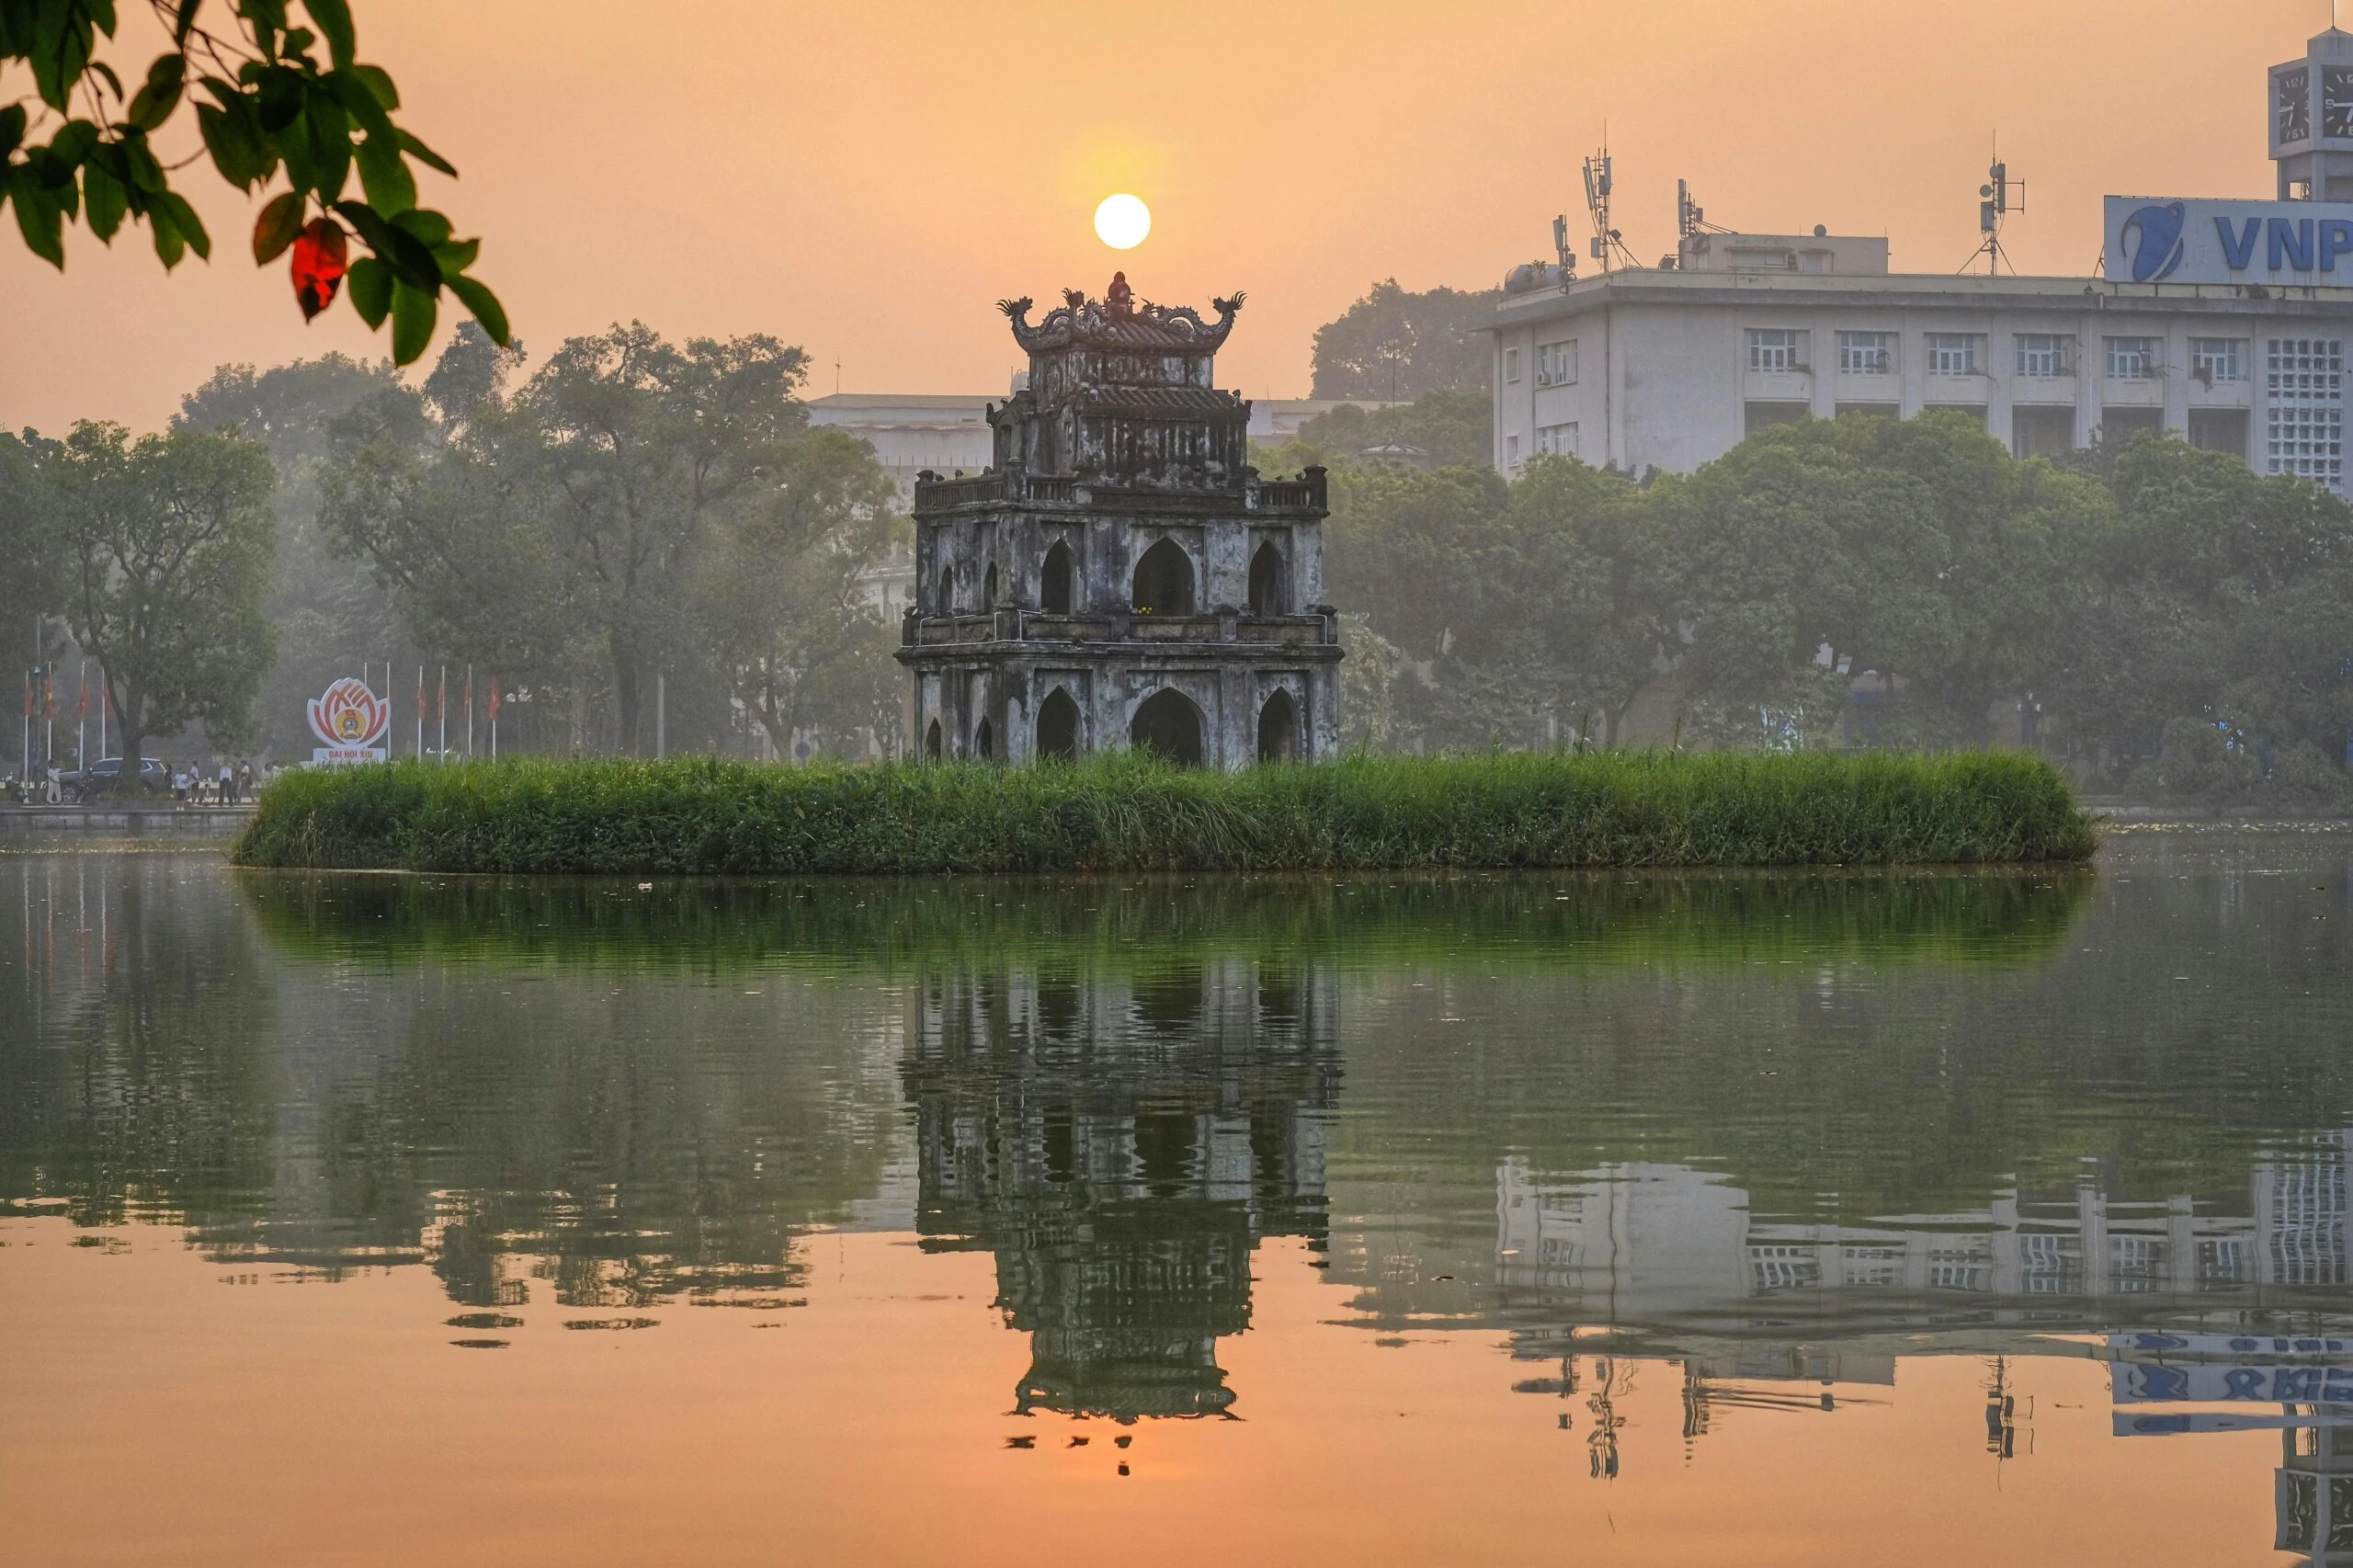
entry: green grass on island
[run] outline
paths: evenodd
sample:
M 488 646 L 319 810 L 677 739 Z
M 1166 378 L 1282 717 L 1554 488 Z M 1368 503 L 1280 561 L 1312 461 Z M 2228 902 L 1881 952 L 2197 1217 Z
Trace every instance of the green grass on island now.
M 1261 767 L 1235 774 L 1180 769 L 1134 755 L 1013 769 L 975 764 L 772 766 L 705 758 L 664 761 L 524 759 L 441 767 L 411 763 L 290 774 L 271 784 L 232 856 L 247 866 L 489 872 L 788 875 L 1166 870 L 1185 871 L 1944 864 L 2083 860 L 2096 849 L 2095 830 L 2061 773 L 2040 759 L 2019 754 L 1873 755 L 1604 752 L 1441 757 L 1356 756 L 1327 765 Z

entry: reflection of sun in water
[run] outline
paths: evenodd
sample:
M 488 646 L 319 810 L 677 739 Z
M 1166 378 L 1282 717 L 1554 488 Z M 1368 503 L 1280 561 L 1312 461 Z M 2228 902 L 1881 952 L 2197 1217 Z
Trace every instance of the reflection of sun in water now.
M 1107 197 L 1096 210 L 1094 222 L 1097 234 L 1107 245 L 1119 250 L 1131 249 L 1142 243 L 1150 232 L 1152 222 L 1150 210 L 1143 201 L 1131 194 L 1121 193 Z

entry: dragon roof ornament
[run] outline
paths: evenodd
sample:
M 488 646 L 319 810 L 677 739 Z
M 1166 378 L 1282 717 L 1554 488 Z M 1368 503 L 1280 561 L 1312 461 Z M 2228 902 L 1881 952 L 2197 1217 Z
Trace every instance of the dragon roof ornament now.
M 1079 290 L 1064 290 L 1064 302 L 1034 325 L 1026 319 L 1035 301 L 1028 298 L 999 301 L 999 309 L 1009 318 L 1017 344 L 1031 354 L 1079 346 L 1184 352 L 1212 351 L 1223 344 L 1246 297 L 1243 292 L 1211 301 L 1219 320 L 1208 324 L 1195 309 L 1136 302 L 1122 273 L 1117 273 L 1102 301 L 1090 300 Z

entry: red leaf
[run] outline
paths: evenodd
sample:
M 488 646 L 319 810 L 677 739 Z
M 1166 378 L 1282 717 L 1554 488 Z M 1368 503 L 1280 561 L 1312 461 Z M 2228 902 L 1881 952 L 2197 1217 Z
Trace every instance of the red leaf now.
M 299 302 L 307 322 L 330 306 L 347 268 L 347 243 L 345 230 L 332 219 L 320 217 L 304 226 L 291 247 L 290 274 Z

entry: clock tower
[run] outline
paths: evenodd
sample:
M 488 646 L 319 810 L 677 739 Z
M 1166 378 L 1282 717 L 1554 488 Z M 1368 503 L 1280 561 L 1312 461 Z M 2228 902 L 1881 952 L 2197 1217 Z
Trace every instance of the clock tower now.
M 2353 34 L 2333 28 L 2311 39 L 2305 57 L 2273 67 L 2269 74 L 2268 116 L 2270 155 L 2278 168 L 2278 197 L 2282 199 L 2353 201 Z

